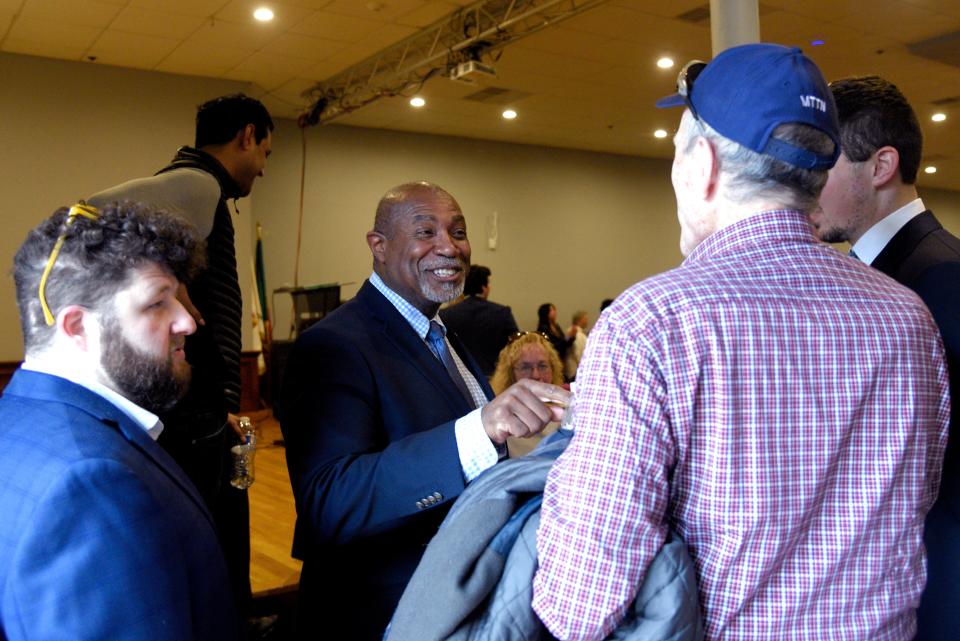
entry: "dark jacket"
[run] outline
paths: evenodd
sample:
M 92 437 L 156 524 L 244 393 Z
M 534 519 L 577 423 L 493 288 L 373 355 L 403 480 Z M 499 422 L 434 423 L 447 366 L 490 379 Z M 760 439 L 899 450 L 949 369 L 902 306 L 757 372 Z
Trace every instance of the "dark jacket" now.
M 518 330 L 516 322 L 509 307 L 489 301 L 478 295 L 467 297 L 461 302 L 441 310 L 440 316 L 444 324 L 457 335 L 477 362 L 485 376 L 489 377 L 493 374 L 500 351 L 507 345 L 510 336 Z
M 464 490 L 464 480 L 454 432 L 454 421 L 473 410 L 436 357 L 398 311 L 374 286 L 367 281 L 353 298 L 300 335 L 292 350 L 285 372 L 280 421 L 287 448 L 287 460 L 297 508 L 294 554 L 304 560 L 300 589 L 302 635 L 325 633 L 327 639 L 379 639 L 426 546 L 455 498 Z M 489 399 L 493 395 L 483 376 L 455 336 L 449 336 L 451 344 L 478 379 Z
M 928 580 L 918 611 L 918 641 L 955 641 L 960 635 L 960 557 L 960 441 L 954 431 L 960 424 L 960 239 L 945 231 L 930 210 L 915 217 L 900 229 L 872 263 L 873 267 L 885 273 L 915 291 L 929 308 L 941 332 L 946 350 L 952 399 L 951 430 L 945 454 L 942 480 L 938 497 L 926 519 L 924 541 L 928 556 Z

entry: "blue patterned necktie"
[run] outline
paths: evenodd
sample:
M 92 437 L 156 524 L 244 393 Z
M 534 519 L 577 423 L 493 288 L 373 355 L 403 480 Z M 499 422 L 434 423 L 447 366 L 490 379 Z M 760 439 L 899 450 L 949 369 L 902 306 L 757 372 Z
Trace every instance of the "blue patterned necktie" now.
M 427 337 L 428 344 L 435 355 L 442 362 L 451 378 L 472 407 L 474 404 L 473 397 L 469 392 L 463 379 L 448 349 L 443 328 L 440 324 L 435 321 L 431 321 Z

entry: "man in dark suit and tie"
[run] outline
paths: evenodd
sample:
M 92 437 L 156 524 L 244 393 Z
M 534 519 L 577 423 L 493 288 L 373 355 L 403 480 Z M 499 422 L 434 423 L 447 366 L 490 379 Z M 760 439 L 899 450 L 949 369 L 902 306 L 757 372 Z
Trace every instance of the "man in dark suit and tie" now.
M 178 286 L 196 271 L 201 243 L 192 227 L 144 206 L 129 203 L 96 209 L 83 204 L 60 210 L 32 231 L 15 256 L 14 277 L 27 358 L 0 398 L 0 638 L 12 641 L 49 639 L 134 641 L 239 640 L 238 618 L 211 516 L 188 477 L 155 441 L 163 427 L 156 414 L 170 408 L 185 391 L 191 376 L 184 352 L 184 338 L 196 329 L 195 321 L 176 297 Z
M 960 239 L 946 231 L 919 198 L 915 184 L 922 154 L 922 134 L 913 109 L 895 85 L 875 75 L 834 81 L 830 86 L 836 102 L 841 127 L 842 155 L 830 173 L 817 210 L 810 217 L 822 240 L 829 242 L 850 242 L 854 256 L 916 291 L 928 306 L 942 334 L 948 358 L 952 395 L 960 392 Z M 951 434 L 947 447 L 939 496 L 926 520 L 924 540 L 928 555 L 928 581 L 918 609 L 918 640 L 956 640 L 960 634 L 960 497 L 960 476 L 957 435 Z M 952 406 L 951 431 L 960 425 L 960 402 Z
M 485 377 L 454 334 L 446 332 L 437 312 L 441 304 L 460 296 L 470 255 L 465 217 L 454 197 L 436 185 L 420 181 L 392 188 L 381 200 L 367 242 L 373 256 L 373 273 L 355 297 L 299 336 L 286 367 L 281 422 L 298 513 L 293 554 L 304 560 L 300 589 L 298 630 L 301 638 L 380 640 L 392 613 L 430 538 L 467 483 L 506 455 L 506 437 L 538 434 L 551 420 L 558 420 L 570 397 L 564 389 L 535 381 L 521 381 L 493 399 Z
M 506 346 L 511 335 L 518 331 L 517 325 L 512 313 L 510 307 L 489 301 L 491 269 L 481 265 L 471 265 L 466 276 L 464 291 L 465 298 L 460 302 L 440 311 L 441 319 L 450 332 L 454 332 L 464 344 L 470 355 L 474 357 L 484 375 L 488 378 L 493 374 L 500 351 Z

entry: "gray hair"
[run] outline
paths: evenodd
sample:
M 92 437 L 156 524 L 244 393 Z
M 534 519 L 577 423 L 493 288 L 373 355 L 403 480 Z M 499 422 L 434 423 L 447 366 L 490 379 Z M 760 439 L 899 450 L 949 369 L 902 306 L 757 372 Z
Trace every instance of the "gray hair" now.
M 745 202 L 761 198 L 769 199 L 780 203 L 782 207 L 808 213 L 817 205 L 820 193 L 827 180 L 828 170 L 803 169 L 764 154 L 757 153 L 721 135 L 701 119 L 689 118 L 689 125 L 678 133 L 677 148 L 688 154 L 699 136 L 705 138 L 716 150 L 721 179 L 727 199 L 736 202 Z M 834 143 L 826 133 L 805 124 L 791 123 L 778 126 L 774 131 L 772 137 L 821 155 L 828 155 L 833 152 Z

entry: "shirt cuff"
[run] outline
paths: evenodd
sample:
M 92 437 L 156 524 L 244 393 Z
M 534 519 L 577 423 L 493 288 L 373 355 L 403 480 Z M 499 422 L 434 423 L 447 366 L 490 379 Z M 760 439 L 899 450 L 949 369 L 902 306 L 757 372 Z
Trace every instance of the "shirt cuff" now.
M 461 464 L 466 482 L 470 482 L 483 472 L 496 464 L 500 458 L 499 452 L 484 430 L 480 413 L 482 408 L 478 408 L 455 421 L 455 435 Z

